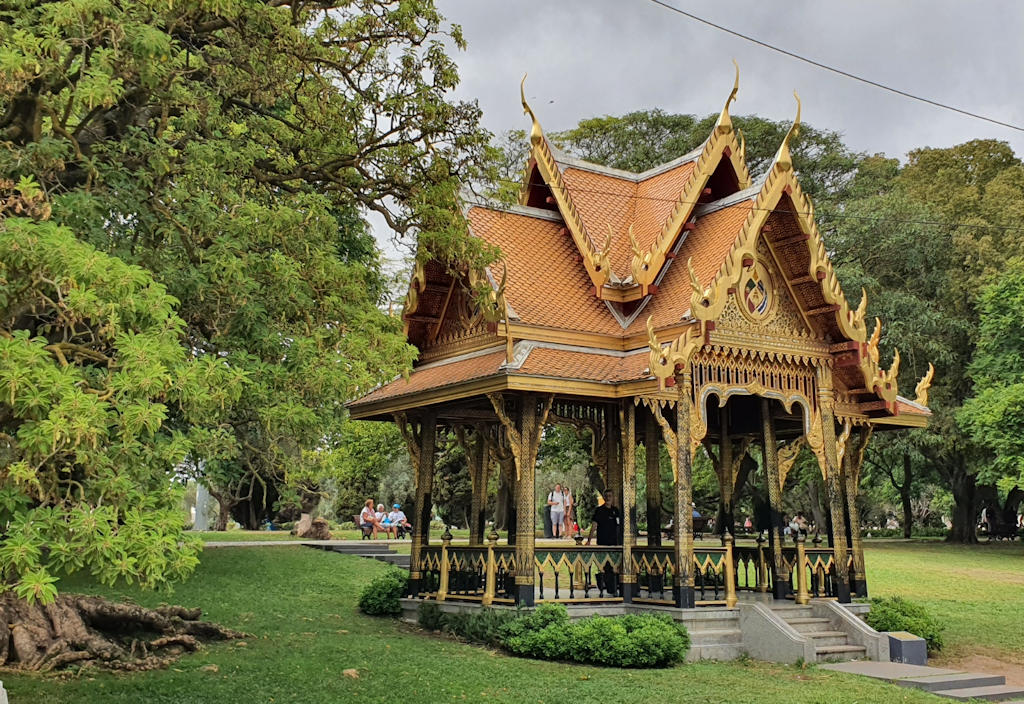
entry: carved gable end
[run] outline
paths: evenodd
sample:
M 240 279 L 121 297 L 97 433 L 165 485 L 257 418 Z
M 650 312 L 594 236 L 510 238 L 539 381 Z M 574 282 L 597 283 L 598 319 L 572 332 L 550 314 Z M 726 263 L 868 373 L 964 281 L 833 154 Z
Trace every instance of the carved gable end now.
M 827 345 L 808 325 L 792 296 L 782 273 L 777 266 L 768 245 L 759 236 L 755 250 L 756 257 L 749 267 L 745 267 L 736 286 L 730 289 L 726 303 L 709 336 L 711 345 L 733 348 L 738 352 L 745 351 L 769 352 L 784 358 L 820 358 L 828 355 Z

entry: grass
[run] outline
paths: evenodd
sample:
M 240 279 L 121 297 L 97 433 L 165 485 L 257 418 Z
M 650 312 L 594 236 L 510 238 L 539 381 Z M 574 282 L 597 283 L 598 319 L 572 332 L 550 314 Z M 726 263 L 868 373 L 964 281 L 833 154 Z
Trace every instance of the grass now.
M 865 547 L 869 591 L 872 596 L 899 595 L 924 605 L 946 625 L 943 658 L 955 658 L 975 654 L 986 654 L 1024 665 L 1024 544 L 1007 542 L 969 546 L 950 545 L 932 541 L 897 542 L 867 541 Z
M 68 590 L 93 592 L 150 605 L 166 601 L 203 607 L 206 617 L 254 635 L 244 642 L 213 645 L 163 671 L 124 675 L 94 672 L 62 677 L 4 673 L 3 680 L 13 702 L 44 702 L 58 704 L 103 704 L 133 702 L 190 704 L 315 702 L 439 702 L 450 701 L 547 702 L 559 700 L 616 702 L 623 701 L 677 701 L 683 691 L 688 702 L 735 702 L 922 703 L 942 701 L 930 695 L 866 679 L 821 670 L 753 662 L 687 664 L 669 670 L 635 671 L 559 664 L 520 659 L 425 634 L 392 620 L 366 617 L 356 612 L 356 599 L 363 584 L 386 567 L 377 561 L 298 547 L 220 549 L 207 551 L 197 572 L 171 596 L 140 592 L 132 588 L 106 589 L 84 581 L 63 585 Z M 342 676 L 343 669 L 358 669 L 359 679 Z

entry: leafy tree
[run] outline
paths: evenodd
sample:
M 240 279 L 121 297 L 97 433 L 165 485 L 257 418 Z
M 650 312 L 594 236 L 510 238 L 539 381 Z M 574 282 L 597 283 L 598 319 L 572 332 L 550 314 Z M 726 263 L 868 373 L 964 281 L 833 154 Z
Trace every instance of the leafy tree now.
M 193 440 L 164 422 L 171 413 L 195 419 L 235 399 L 242 374 L 210 359 L 190 360 L 180 342 L 185 323 L 174 313 L 175 301 L 149 273 L 78 241 L 68 229 L 45 219 L 50 207 L 38 202 L 42 193 L 26 178 L 15 195 L 8 191 L 5 206 L 38 219 L 0 215 L 0 426 L 0 526 L 0 624 L 13 637 L 2 645 L 0 663 L 18 663 L 29 669 L 49 668 L 76 661 L 132 659 L 119 645 L 85 629 L 80 613 L 99 607 L 129 628 L 144 630 L 156 615 L 140 609 L 56 594 L 60 577 L 83 571 L 110 585 L 119 580 L 157 588 L 188 575 L 198 563 L 199 541 L 185 536 L 180 508 L 183 487 L 172 482 L 177 464 Z M 227 633 L 210 623 L 207 634 Z M 176 632 L 169 623 L 165 636 Z
M 4 107 L 0 128 L 11 146 L 0 155 L 0 174 L 33 175 L 53 200 L 54 218 L 100 249 L 147 268 L 179 301 L 190 355 L 217 359 L 246 374 L 242 396 L 203 419 L 208 439 L 194 465 L 211 468 L 204 481 L 248 526 L 273 513 L 275 500 L 296 505 L 318 492 L 306 479 L 317 463 L 312 452 L 344 422 L 341 401 L 407 367 L 414 352 L 402 341 L 398 321 L 379 312 L 386 288 L 376 265 L 377 253 L 360 215 L 368 209 L 379 213 L 397 232 L 418 235 L 423 250 L 445 259 L 478 257 L 455 206 L 459 177 L 469 177 L 482 156 L 487 137 L 476 128 L 480 110 L 473 104 L 446 101 L 458 77 L 442 41 L 462 45 L 459 27 L 446 27 L 431 2 L 369 2 L 289 3 L 236 0 L 214 6 L 187 1 L 183 3 L 125 4 L 60 2 L 4 8 L 5 79 L 0 94 Z M 171 417 L 177 428 L 192 422 Z
M 988 483 L 1002 482 L 1008 491 L 1016 486 L 1024 487 L 1024 332 L 1020 323 L 1020 313 L 1024 300 L 1024 260 L 1018 258 L 1010 262 L 1003 273 L 983 290 L 979 298 L 980 318 L 977 350 L 970 367 L 975 395 L 964 403 L 958 418 L 978 445 L 986 449 L 989 459 L 979 469 L 979 480 Z

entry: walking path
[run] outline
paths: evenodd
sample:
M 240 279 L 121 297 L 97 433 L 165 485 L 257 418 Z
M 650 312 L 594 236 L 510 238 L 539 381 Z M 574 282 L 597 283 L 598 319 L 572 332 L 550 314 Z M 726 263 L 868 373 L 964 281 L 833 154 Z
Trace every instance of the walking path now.
M 971 699 L 1006 702 L 1010 704 L 1024 704 L 1024 688 L 1012 685 L 1005 685 L 1005 676 L 974 673 L 957 670 L 888 662 L 854 661 L 821 665 L 825 669 L 861 675 L 889 681 L 900 686 L 918 688 L 940 696 L 963 701 Z

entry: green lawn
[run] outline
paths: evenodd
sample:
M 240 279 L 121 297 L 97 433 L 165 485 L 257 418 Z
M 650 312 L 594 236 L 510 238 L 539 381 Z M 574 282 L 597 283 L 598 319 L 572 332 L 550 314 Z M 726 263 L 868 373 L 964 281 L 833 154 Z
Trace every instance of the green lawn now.
M 247 641 L 214 645 L 197 654 L 183 658 L 172 669 L 128 675 L 93 673 L 73 677 L 33 676 L 4 672 L 3 680 L 13 702 L 71 704 L 123 702 L 221 704 L 272 702 L 381 702 L 409 704 L 450 701 L 543 702 L 561 701 L 644 702 L 677 702 L 684 693 L 687 702 L 824 702 L 840 704 L 858 702 L 940 702 L 930 695 L 868 680 L 819 670 L 750 662 L 686 665 L 659 671 L 628 671 L 523 660 L 423 634 L 392 620 L 364 617 L 356 612 L 356 598 L 363 583 L 386 567 L 379 562 L 306 548 L 282 547 L 208 550 L 197 573 L 170 597 L 127 589 L 108 590 L 84 583 L 64 585 L 69 590 L 97 592 L 154 606 L 163 601 L 202 606 L 208 618 L 253 634 Z M 346 668 L 358 669 L 358 680 L 341 676 Z M 886 551 L 872 545 L 872 556 Z
M 899 595 L 924 604 L 947 625 L 945 658 L 965 657 L 970 654 L 987 654 L 1024 665 L 1024 544 L 1017 542 L 957 546 L 931 541 L 912 542 L 866 541 L 865 552 L 869 590 L 872 596 Z

